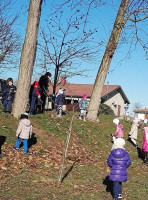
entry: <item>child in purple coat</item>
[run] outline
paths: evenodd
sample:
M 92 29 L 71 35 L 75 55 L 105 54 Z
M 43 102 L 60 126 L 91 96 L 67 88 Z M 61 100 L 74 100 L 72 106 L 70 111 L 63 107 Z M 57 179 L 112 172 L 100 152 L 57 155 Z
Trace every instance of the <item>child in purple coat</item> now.
M 129 155 L 124 149 L 125 141 L 123 138 L 117 138 L 114 142 L 114 144 L 111 152 L 108 158 L 107 163 L 111 169 L 109 177 L 109 180 L 113 182 L 113 194 L 114 200 L 117 200 L 122 199 L 122 182 L 126 182 L 127 180 L 127 168 L 130 166 L 131 162 Z

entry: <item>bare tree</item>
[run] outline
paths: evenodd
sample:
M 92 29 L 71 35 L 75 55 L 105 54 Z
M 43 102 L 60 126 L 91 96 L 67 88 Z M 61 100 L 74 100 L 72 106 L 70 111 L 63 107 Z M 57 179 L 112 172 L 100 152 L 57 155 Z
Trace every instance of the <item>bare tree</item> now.
M 3 71 L 4 72 L 7 70 L 13 69 L 17 66 L 18 62 L 18 53 L 20 50 L 21 45 L 20 40 L 20 36 L 13 30 L 13 26 L 18 16 L 12 17 L 7 14 L 11 4 L 9 0 L 3 1 L 5 0 L 0 0 L 0 75 Z
M 27 104 L 28 98 L 32 75 L 36 53 L 37 39 L 39 23 L 40 19 L 41 11 L 42 0 L 30 0 L 30 2 L 28 14 L 28 20 L 26 34 L 24 43 L 21 55 L 20 64 L 19 76 L 18 80 L 17 89 L 12 114 L 13 112 L 14 117 L 18 118 L 19 115 L 26 110 L 26 106 Z
M 54 79 L 53 94 L 55 93 L 58 80 L 61 74 L 67 77 L 72 76 L 80 76 L 85 75 L 85 69 L 80 69 L 80 64 L 82 60 L 86 62 L 97 62 L 98 58 L 100 44 L 95 41 L 95 35 L 97 31 L 94 27 L 94 29 L 89 28 L 84 30 L 84 24 L 86 19 L 84 14 L 76 7 L 74 9 L 70 7 L 69 9 L 70 15 L 66 16 L 61 9 L 57 12 L 48 20 L 46 20 L 46 29 L 42 29 L 40 36 L 42 37 L 42 43 L 40 42 L 38 47 L 42 54 L 41 67 L 42 65 L 43 70 L 47 70 L 47 66 L 54 68 Z
M 142 108 L 142 106 L 140 102 L 137 102 L 133 104 L 132 111 L 135 112 L 133 111 L 138 110 Z
M 125 35 L 124 39 L 122 36 L 122 41 L 120 42 L 124 43 L 127 39 L 126 28 L 131 29 L 132 29 L 132 32 L 130 36 L 131 40 L 130 46 L 134 46 L 138 43 L 140 43 L 145 51 L 145 52 L 147 56 L 148 50 L 145 40 L 144 42 L 139 35 L 140 28 L 138 28 L 138 22 L 142 22 L 148 18 L 148 9 L 147 11 L 148 5 L 148 1 L 146 0 L 136 0 L 138 1 L 132 0 L 122 0 L 119 8 L 118 12 L 108 43 L 98 71 L 93 89 L 93 90 L 88 110 L 87 119 L 92 120 L 96 120 L 97 118 L 97 114 L 100 102 L 102 89 L 104 84 L 105 79 L 107 75 L 110 65 L 112 59 L 118 44 L 121 34 L 121 30 L 123 35 L 125 34 Z M 145 35 L 147 34 L 145 31 Z

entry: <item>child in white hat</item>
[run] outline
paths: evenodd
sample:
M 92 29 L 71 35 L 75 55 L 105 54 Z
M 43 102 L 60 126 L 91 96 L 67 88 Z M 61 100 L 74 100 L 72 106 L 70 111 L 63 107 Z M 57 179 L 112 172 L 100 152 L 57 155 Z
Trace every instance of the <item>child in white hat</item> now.
M 16 142 L 16 146 L 12 148 L 14 149 L 12 150 L 18 150 L 20 145 L 21 141 L 22 140 L 24 147 L 24 154 L 27 154 L 28 152 L 28 139 L 31 138 L 32 132 L 32 127 L 31 122 L 28 118 L 28 113 L 22 113 L 20 119 L 17 130 L 16 131 L 16 138 L 17 136 Z
M 113 122 L 116 126 L 116 130 L 115 131 L 113 135 L 112 133 L 113 141 L 117 138 L 123 138 L 124 137 L 124 133 L 123 126 L 120 122 L 119 119 L 115 118 L 113 121 Z
M 114 142 L 112 150 L 108 158 L 107 163 L 111 169 L 109 177 L 109 180 L 113 182 L 113 194 L 114 200 L 117 200 L 122 199 L 122 182 L 126 182 L 127 180 L 127 168 L 130 166 L 131 162 L 129 155 L 126 151 L 124 147 L 125 143 L 125 140 L 122 138 L 117 138 Z

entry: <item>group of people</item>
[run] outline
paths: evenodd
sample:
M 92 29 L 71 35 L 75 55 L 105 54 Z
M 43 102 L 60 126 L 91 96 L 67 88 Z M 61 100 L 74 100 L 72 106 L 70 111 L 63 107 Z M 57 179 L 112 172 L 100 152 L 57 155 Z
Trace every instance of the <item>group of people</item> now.
M 33 114 L 35 111 L 35 106 L 36 104 L 40 104 L 42 108 L 41 110 L 44 111 L 45 107 L 46 99 L 48 95 L 49 90 L 49 86 L 51 74 L 52 73 L 48 72 L 46 74 L 40 77 L 39 82 L 37 81 L 34 82 L 31 86 L 29 94 L 30 105 L 29 114 Z M 2 89 L 2 97 L 3 111 L 1 112 L 6 113 L 7 111 L 10 115 L 11 114 L 12 108 L 12 103 L 13 103 L 16 91 L 16 86 L 13 85 L 13 80 L 12 78 L 8 78 L 6 82 L 6 84 Z
M 51 82 L 50 80 L 51 74 L 52 73 L 48 72 L 46 74 L 40 77 L 39 82 L 37 81 L 34 82 L 31 86 L 29 94 L 30 105 L 29 114 L 35 114 L 37 106 L 40 106 L 40 112 L 42 112 L 43 113 L 45 109 L 46 99 L 48 97 L 49 89 L 49 85 Z
M 128 135 L 128 141 L 129 141 L 137 148 L 139 148 L 137 142 L 138 133 L 138 129 L 140 125 L 140 120 L 136 117 L 135 117 L 132 124 L 131 129 L 131 130 Z M 141 126 L 144 130 L 143 143 L 142 147 L 142 151 L 144 159 L 144 162 L 147 163 L 148 163 L 148 120 L 146 119 L 145 119 L 143 124 L 141 124 Z
M 107 160 L 107 165 L 111 168 L 109 178 L 109 180 L 113 182 L 113 196 L 114 200 L 122 199 L 122 182 L 127 181 L 127 168 L 131 165 L 131 161 L 128 153 L 125 149 L 125 145 L 123 125 L 120 122 L 116 117 L 113 121 L 116 127 L 115 131 L 112 135 L 112 141 L 113 143 L 112 147 L 111 152 Z M 32 132 L 32 127 L 31 122 L 28 118 L 28 115 L 33 113 L 35 110 L 35 105 L 37 101 L 42 105 L 44 110 L 45 104 L 49 86 L 51 74 L 48 72 L 43 76 L 41 76 L 39 82 L 35 81 L 32 86 L 30 92 L 30 106 L 29 113 L 25 112 L 21 114 L 20 119 L 16 133 L 16 144 L 13 150 L 16 151 L 19 149 L 21 141 L 23 142 L 24 150 L 24 154 L 28 154 L 28 139 L 31 138 Z M 3 110 L 4 114 L 7 110 L 8 105 L 8 113 L 11 113 L 12 105 L 15 96 L 16 88 L 13 84 L 13 79 L 8 77 L 7 84 L 2 91 L 2 96 Z M 57 117 L 62 117 L 62 107 L 65 103 L 65 95 L 64 93 L 65 89 L 60 88 L 58 92 L 54 96 L 55 108 Z M 148 163 L 148 121 L 144 119 L 144 124 L 143 126 L 144 132 L 142 149 L 141 149 L 144 154 L 144 158 L 145 163 Z M 135 118 L 131 127 L 131 130 L 128 135 L 128 139 L 136 148 L 138 147 L 137 142 L 137 138 L 139 122 L 138 118 Z M 87 95 L 83 94 L 81 99 L 78 104 L 79 105 L 80 113 L 79 119 L 86 121 L 86 116 L 88 104 L 87 99 Z
M 52 73 L 48 72 L 46 74 L 40 77 L 39 81 L 33 81 L 35 82 L 31 85 L 29 95 L 29 104 L 30 102 L 29 114 L 35 114 L 38 106 L 41 113 L 42 112 L 43 113 L 45 109 L 45 106 L 47 97 L 49 97 L 49 85 L 51 82 L 50 80 L 51 74 Z M 3 89 L 2 87 L 2 97 L 3 111 L 1 112 L 6 113 L 7 111 L 10 115 L 11 114 L 12 108 L 12 103 L 13 103 L 16 91 L 16 86 L 13 85 L 13 79 L 8 77 L 6 85 Z M 63 106 L 65 103 L 65 96 L 64 92 L 65 90 L 64 88 L 60 88 L 56 94 L 54 94 L 54 98 L 50 100 L 52 100 L 53 101 L 56 112 L 57 117 L 62 117 L 62 111 Z M 87 95 L 83 93 L 82 98 L 78 103 L 80 111 L 80 115 L 79 119 L 86 121 L 86 116 L 88 104 L 87 99 Z
M 40 77 L 39 81 L 33 81 L 35 82 L 31 85 L 29 93 L 29 104 L 30 102 L 29 114 L 34 114 L 36 113 L 37 105 L 39 108 L 41 110 L 39 111 L 43 113 L 45 109 L 46 100 L 49 96 L 49 85 L 51 82 L 50 80 L 51 74 L 52 73 L 48 72 L 46 74 Z M 2 89 L 2 97 L 3 111 L 1 112 L 6 113 L 7 111 L 10 115 L 11 114 L 12 108 L 12 106 L 14 99 L 16 91 L 16 86 L 13 85 L 13 80 L 12 78 L 8 78 L 6 82 L 6 84 Z M 65 103 L 65 100 L 64 89 L 60 88 L 60 90 L 56 93 L 55 98 L 55 102 L 53 102 L 57 105 L 56 109 L 56 113 L 59 113 L 58 116 L 61 116 L 62 110 L 62 105 L 66 104 Z
M 115 123 L 116 128 L 115 132 L 112 135 L 112 141 L 113 143 L 111 152 L 107 160 L 107 163 L 110 168 L 111 168 L 109 178 L 109 180 L 113 182 L 113 196 L 114 200 L 117 200 L 122 199 L 122 182 L 126 182 L 127 180 L 127 168 L 131 165 L 131 161 L 128 153 L 125 149 L 125 140 L 123 139 L 124 135 L 123 125 L 120 122 L 117 118 L 113 120 L 114 125 Z M 144 121 L 143 130 L 144 128 L 143 144 L 141 150 L 143 152 L 144 156 L 144 162 L 148 164 L 148 121 L 146 120 Z M 137 149 L 138 146 L 136 142 L 137 138 L 138 124 L 139 119 L 135 118 L 132 125 L 128 140 L 129 140 L 130 137 L 130 140 L 134 145 Z

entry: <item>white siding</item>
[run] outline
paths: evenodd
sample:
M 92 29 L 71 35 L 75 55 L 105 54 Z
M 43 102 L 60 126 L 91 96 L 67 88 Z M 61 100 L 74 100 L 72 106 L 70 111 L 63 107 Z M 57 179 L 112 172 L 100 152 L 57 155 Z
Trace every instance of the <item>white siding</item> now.
M 118 116 L 118 106 L 121 106 L 120 112 L 120 116 L 123 116 L 125 113 L 124 104 L 124 100 L 121 95 L 122 94 L 118 93 L 111 98 L 104 102 L 106 103 L 103 103 L 111 107 L 115 114 L 115 116 Z
M 137 113 L 137 115 L 138 119 L 143 120 L 145 119 L 145 114 L 141 113 Z

